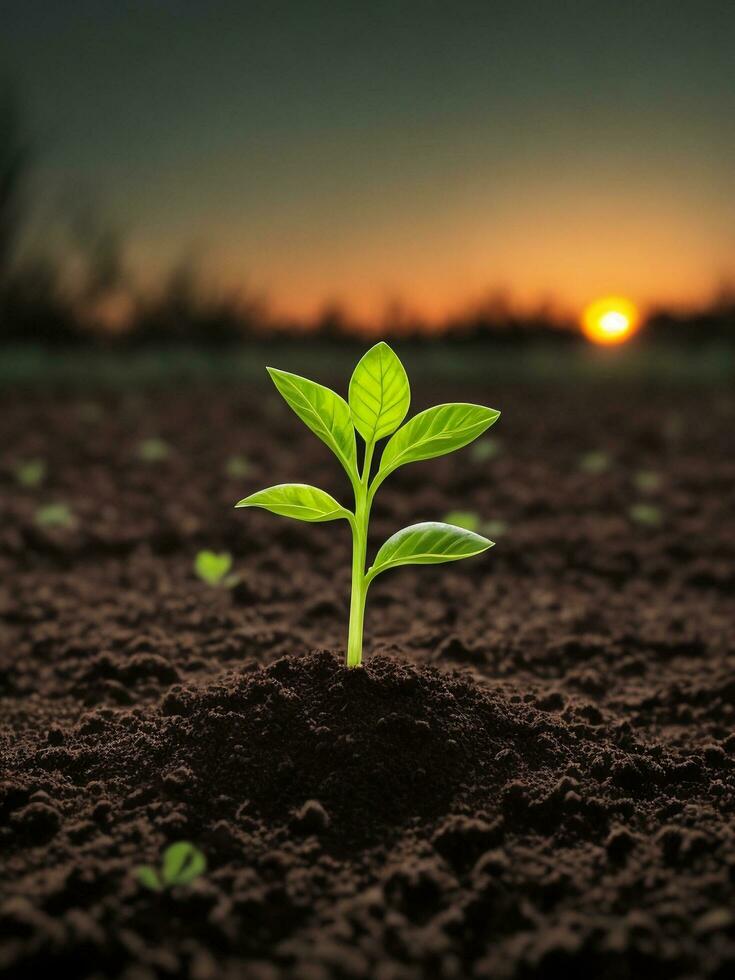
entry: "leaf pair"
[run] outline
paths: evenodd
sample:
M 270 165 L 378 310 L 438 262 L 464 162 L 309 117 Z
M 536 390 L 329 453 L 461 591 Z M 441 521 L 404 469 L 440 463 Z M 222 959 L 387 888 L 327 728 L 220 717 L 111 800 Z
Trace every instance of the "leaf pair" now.
M 206 869 L 207 863 L 204 854 L 189 842 L 181 841 L 168 846 L 163 853 L 160 870 L 148 865 L 139 866 L 135 870 L 135 875 L 140 884 L 153 891 L 161 892 L 168 888 L 188 884 L 203 873 Z
M 348 401 L 324 386 L 292 374 L 267 368 L 276 386 L 296 414 L 336 454 L 351 480 L 355 498 L 355 511 L 348 510 L 325 491 L 305 484 L 282 484 L 259 491 L 241 500 L 236 507 L 260 507 L 280 515 L 310 522 L 324 522 L 343 518 L 349 521 L 353 537 L 352 592 L 346 662 L 351 668 L 361 664 L 363 617 L 367 591 L 372 580 L 384 571 L 403 565 L 447 562 L 478 555 L 494 543 L 470 529 L 444 523 L 426 522 L 401 529 L 381 546 L 371 567 L 365 570 L 369 515 L 374 494 L 387 476 L 406 463 L 442 456 L 473 441 L 496 421 L 500 412 L 480 405 L 461 403 L 439 405 L 422 412 L 403 425 L 410 403 L 410 388 L 404 367 L 391 349 L 381 341 L 360 359 L 350 379 Z M 376 442 L 387 438 L 375 477 L 371 480 L 371 465 Z M 365 454 L 361 472 L 357 462 L 356 431 L 365 442 Z
M 467 445 L 494 423 L 500 415 L 496 410 L 473 404 L 457 403 L 436 406 L 420 413 L 399 429 L 410 407 L 410 387 L 405 370 L 399 359 L 387 344 L 380 341 L 363 356 L 354 370 L 349 387 L 349 404 L 332 390 L 305 378 L 272 368 L 268 371 L 280 393 L 299 417 L 333 451 L 344 467 L 354 487 L 370 475 L 358 471 L 356 450 L 355 429 L 369 446 L 389 435 L 377 473 L 370 487 L 370 498 L 390 473 L 406 463 L 433 458 Z M 326 492 L 306 484 L 283 484 L 259 491 L 240 501 L 236 507 L 260 507 L 280 515 L 311 522 L 350 518 L 350 512 Z

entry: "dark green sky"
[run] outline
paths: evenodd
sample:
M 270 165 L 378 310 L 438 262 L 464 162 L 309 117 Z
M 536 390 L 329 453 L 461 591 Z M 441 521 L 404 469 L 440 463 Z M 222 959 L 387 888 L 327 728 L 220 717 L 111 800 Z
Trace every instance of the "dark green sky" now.
M 307 313 L 325 298 L 341 298 L 365 315 L 396 295 L 432 315 L 502 285 L 527 302 L 550 295 L 571 306 L 602 293 L 621 292 L 640 302 L 692 300 L 735 271 L 735 1 L 703 0 L 481 2 L 158 0 L 0 0 L 0 64 L 20 87 L 39 150 L 44 187 L 92 190 L 125 234 L 132 264 L 150 277 L 195 246 L 213 274 L 228 283 L 263 287 L 279 308 Z

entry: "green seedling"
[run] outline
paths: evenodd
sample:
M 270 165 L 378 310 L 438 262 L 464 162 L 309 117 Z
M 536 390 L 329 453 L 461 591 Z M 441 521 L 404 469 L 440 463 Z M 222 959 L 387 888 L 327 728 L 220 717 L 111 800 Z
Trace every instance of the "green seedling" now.
M 634 475 L 633 482 L 636 488 L 643 493 L 654 493 L 660 489 L 661 485 L 661 476 L 657 472 L 648 470 L 641 470 Z
M 508 531 L 508 523 L 500 519 L 483 521 L 478 513 L 471 511 L 452 511 L 444 515 L 443 520 L 448 523 L 495 538 L 500 537 Z
M 632 521 L 640 525 L 651 527 L 659 527 L 663 521 L 663 515 L 661 509 L 653 504 L 645 503 L 637 503 L 630 507 L 629 512 L 629 516 Z
M 443 518 L 444 522 L 475 532 L 479 532 L 481 528 L 482 522 L 480 515 L 475 512 L 469 511 L 457 511 L 449 511 Z
M 502 445 L 500 440 L 491 437 L 487 437 L 477 441 L 470 451 L 472 459 L 476 462 L 487 462 L 497 457 L 502 452 Z
M 579 468 L 582 472 L 594 475 L 599 475 L 609 470 L 612 462 L 610 457 L 605 451 L 592 451 L 583 455 L 579 461 Z
M 224 584 L 233 564 L 232 556 L 228 553 L 217 553 L 203 549 L 195 556 L 194 569 L 198 577 L 208 585 L 217 586 Z
M 139 883 L 146 888 L 159 893 L 174 887 L 188 884 L 197 878 L 206 870 L 207 864 L 204 854 L 188 841 L 179 841 L 164 849 L 160 870 L 148 865 L 138 866 L 135 870 L 135 876 Z
M 482 525 L 483 532 L 493 538 L 498 538 L 503 536 L 509 531 L 509 523 L 501 519 L 496 519 L 494 520 L 489 520 Z
M 38 526 L 49 528 L 70 528 L 74 526 L 75 519 L 70 507 L 64 503 L 52 503 L 38 508 L 35 513 L 35 521 Z
M 233 455 L 225 462 L 225 472 L 228 477 L 235 478 L 240 478 L 248 475 L 251 470 L 251 464 L 247 458 L 241 455 Z
M 260 507 L 279 515 L 310 522 L 346 519 L 352 531 L 353 547 L 350 613 L 346 659 L 347 667 L 360 667 L 362 660 L 364 614 L 368 587 L 379 574 L 402 565 L 441 563 L 478 555 L 492 546 L 493 542 L 475 532 L 448 523 L 426 522 L 405 527 L 382 543 L 371 566 L 366 570 L 367 539 L 370 511 L 376 491 L 390 474 L 407 463 L 437 457 L 470 444 L 499 418 L 498 410 L 467 403 L 444 404 L 425 410 L 402 425 L 410 405 L 410 387 L 404 367 L 389 346 L 381 341 L 367 352 L 357 364 L 349 384 L 349 403 L 330 389 L 305 378 L 272 368 L 267 369 L 278 391 L 303 422 L 334 452 L 348 475 L 354 494 L 354 511 L 342 506 L 334 497 L 319 488 L 301 484 L 283 484 L 258 491 L 240 501 L 235 507 Z M 388 436 L 374 475 L 370 472 L 377 443 Z M 365 444 L 362 465 L 358 465 L 356 432 Z
M 23 461 L 17 464 L 13 470 L 15 478 L 18 484 L 27 488 L 32 488 L 41 484 L 45 478 L 47 471 L 46 463 L 40 457 Z
M 162 461 L 168 458 L 170 454 L 170 446 L 163 440 L 155 437 L 146 439 L 140 442 L 138 446 L 138 457 L 145 462 L 154 463 Z

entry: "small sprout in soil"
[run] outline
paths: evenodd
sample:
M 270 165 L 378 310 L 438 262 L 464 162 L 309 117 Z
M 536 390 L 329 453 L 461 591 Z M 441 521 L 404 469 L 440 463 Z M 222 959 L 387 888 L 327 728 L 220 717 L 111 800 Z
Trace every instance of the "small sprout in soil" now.
M 634 475 L 633 482 L 636 488 L 643 493 L 653 493 L 659 490 L 661 486 L 661 478 L 660 474 L 654 471 L 646 470 L 641 470 Z
M 46 462 L 39 458 L 33 458 L 18 463 L 14 468 L 13 473 L 18 484 L 27 488 L 32 488 L 41 484 L 45 478 L 47 471 Z
M 52 528 L 69 528 L 73 527 L 75 523 L 75 519 L 71 509 L 67 503 L 52 503 L 40 507 L 36 510 L 35 517 L 36 524 L 41 527 Z
M 443 520 L 447 523 L 452 524 L 470 531 L 478 532 L 492 538 L 500 537 L 509 529 L 506 522 L 499 519 L 484 521 L 478 513 L 471 511 L 451 511 L 444 515 Z
M 663 515 L 660 508 L 652 504 L 640 502 L 630 507 L 629 512 L 629 516 L 632 521 L 637 524 L 650 527 L 659 527 L 663 521 Z
M 602 474 L 610 469 L 612 460 L 609 455 L 603 451 L 592 451 L 583 455 L 579 461 L 579 468 L 582 472 L 594 475 Z
M 491 437 L 486 437 L 477 441 L 472 447 L 470 451 L 472 459 L 476 462 L 484 462 L 492 460 L 502 453 L 502 445 L 501 440 Z
M 480 531 L 482 522 L 480 515 L 472 511 L 462 511 L 458 510 L 449 512 L 443 516 L 443 521 L 467 530 L 476 532 Z
M 206 869 L 207 864 L 205 856 L 192 843 L 185 841 L 179 841 L 166 848 L 163 853 L 160 870 L 148 865 L 138 866 L 135 870 L 135 876 L 139 883 L 152 891 L 159 892 L 178 886 L 188 884 L 201 875 Z
M 483 524 L 482 529 L 485 534 L 493 538 L 499 538 L 505 535 L 509 529 L 509 523 L 501 519 L 496 519 L 494 520 L 489 520 Z
M 153 437 L 141 441 L 138 446 L 138 457 L 145 462 L 154 463 L 162 461 L 168 458 L 170 454 L 170 447 L 165 441 L 159 438 Z
M 233 455 L 225 462 L 225 472 L 228 477 L 235 478 L 240 478 L 248 475 L 251 471 L 251 463 L 247 458 L 241 455 Z
M 350 511 L 324 490 L 304 484 L 281 484 L 254 493 L 239 502 L 236 507 L 260 507 L 282 516 L 313 522 L 347 519 L 352 532 L 353 546 L 351 603 L 346 660 L 348 668 L 362 665 L 364 611 L 369 586 L 379 574 L 402 565 L 440 563 L 478 555 L 492 546 L 493 542 L 471 530 L 447 523 L 425 522 L 402 528 L 381 545 L 372 564 L 366 570 L 366 558 L 369 516 L 375 494 L 386 478 L 406 463 L 438 457 L 470 444 L 499 419 L 499 411 L 470 403 L 444 404 L 425 410 L 402 425 L 410 405 L 410 387 L 404 367 L 389 346 L 382 341 L 369 350 L 358 363 L 350 380 L 348 402 L 330 389 L 305 378 L 272 368 L 267 369 L 277 389 L 301 420 L 333 451 L 346 471 L 354 491 L 355 509 Z M 370 471 L 377 442 L 388 437 L 374 474 Z M 362 466 L 358 463 L 356 432 L 365 444 Z
M 226 584 L 226 579 L 232 567 L 233 561 L 231 554 L 227 553 L 217 553 L 203 549 L 195 556 L 194 569 L 198 577 L 208 585 L 215 586 Z

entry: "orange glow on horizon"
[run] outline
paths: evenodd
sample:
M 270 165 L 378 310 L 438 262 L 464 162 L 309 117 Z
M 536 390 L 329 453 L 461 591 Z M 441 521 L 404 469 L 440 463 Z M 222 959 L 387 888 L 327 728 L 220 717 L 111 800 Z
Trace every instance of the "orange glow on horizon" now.
M 610 296 L 596 300 L 587 306 L 582 315 L 582 330 L 586 337 L 594 343 L 609 346 L 623 343 L 631 337 L 639 325 L 640 317 L 636 306 L 626 298 Z

